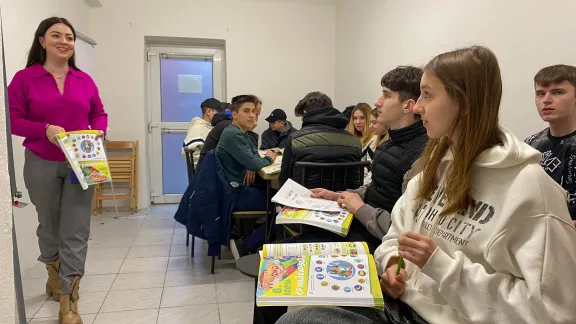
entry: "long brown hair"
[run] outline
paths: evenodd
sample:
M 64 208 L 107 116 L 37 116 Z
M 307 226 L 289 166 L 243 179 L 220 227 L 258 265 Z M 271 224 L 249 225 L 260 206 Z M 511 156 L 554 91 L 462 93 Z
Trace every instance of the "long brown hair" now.
M 33 65 L 38 64 L 44 64 L 46 60 L 46 51 L 40 43 L 40 37 L 45 37 L 48 30 L 54 25 L 60 23 L 64 24 L 70 28 L 73 35 L 75 41 L 76 39 L 76 33 L 74 28 L 70 22 L 66 18 L 58 17 L 51 17 L 42 21 L 37 28 L 34 37 L 29 53 L 26 65 L 27 68 Z M 69 66 L 79 71 L 75 63 L 75 52 L 69 59 L 68 64 Z
M 371 113 L 372 109 L 367 103 L 358 103 L 352 111 L 349 123 L 346 129 L 357 137 L 359 137 L 363 148 L 365 147 L 370 140 L 372 136 L 371 131 L 369 128 L 370 124 Z M 364 129 L 361 131 L 356 130 L 354 123 L 354 113 L 357 111 L 361 111 L 365 119 Z
M 457 213 L 474 207 L 474 202 L 469 193 L 471 170 L 474 160 L 485 150 L 502 143 L 499 137 L 498 116 L 502 93 L 502 84 L 501 75 L 497 59 L 490 49 L 480 46 L 473 46 L 441 54 L 432 59 L 424 68 L 424 72 L 433 75 L 442 82 L 450 98 L 459 105 L 460 110 L 453 127 L 452 134 L 457 134 L 458 140 L 453 144 L 448 137 L 429 140 L 418 165 L 423 171 L 416 199 L 421 202 L 431 197 L 436 187 L 442 185 L 436 183 L 435 179 L 441 160 L 450 148 L 454 158 L 446 174 L 444 183 L 446 192 L 447 202 L 440 215 L 447 215 Z

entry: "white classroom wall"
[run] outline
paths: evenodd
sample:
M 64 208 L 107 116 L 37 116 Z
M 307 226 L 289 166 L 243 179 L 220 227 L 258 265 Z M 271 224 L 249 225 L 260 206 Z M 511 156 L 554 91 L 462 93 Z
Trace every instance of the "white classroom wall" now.
M 388 0 L 338 0 L 336 8 L 336 105 L 343 106 L 365 101 L 372 104 L 381 91 L 380 80 L 383 74 L 398 65 L 409 64 L 423 65 L 435 55 L 455 48 L 473 44 L 481 44 L 490 47 L 498 57 L 502 73 L 504 86 L 500 117 L 501 123 L 523 138 L 545 127 L 537 114 L 534 101 L 533 76 L 541 67 L 560 63 L 576 65 L 576 44 L 574 40 L 574 13 L 576 9 L 576 1 L 564 0 L 486 0 L 482 1 L 438 0 L 431 1 L 411 0 L 396 1 Z
M 25 67 L 28 51 L 31 45 L 34 33 L 39 23 L 44 19 L 54 15 L 68 18 L 78 31 L 89 36 L 89 7 L 84 1 L 78 0 L 0 0 L 0 6 L 2 13 L 7 81 L 9 82 L 17 71 Z M 39 251 L 36 236 L 36 229 L 38 224 L 36 212 L 33 205 L 29 205 L 28 207 L 14 210 L 15 221 L 19 251 L 21 270 L 24 271 L 36 264 Z M 21 137 L 12 136 L 13 143 L 15 174 L 18 189 L 24 194 L 22 201 L 30 202 L 23 180 L 24 151 Z M 12 262 L 11 258 L 2 262 Z
M 330 0 L 178 0 L 152 1 L 129 0 L 103 0 L 103 8 L 95 8 L 90 11 L 91 35 L 98 43 L 95 53 L 97 75 L 96 80 L 109 117 L 110 140 L 140 140 L 139 167 L 139 208 L 148 207 L 150 191 L 147 175 L 148 161 L 145 148 L 147 135 L 145 93 L 145 36 L 160 36 L 221 39 L 226 40 L 227 99 L 242 93 L 253 93 L 261 97 L 264 103 L 262 113 L 257 132 L 262 133 L 267 126 L 264 119 L 275 107 L 284 109 L 297 128 L 301 121 L 293 116 L 294 105 L 309 91 L 323 91 L 330 96 L 334 96 L 335 70 L 335 13 L 334 2 Z

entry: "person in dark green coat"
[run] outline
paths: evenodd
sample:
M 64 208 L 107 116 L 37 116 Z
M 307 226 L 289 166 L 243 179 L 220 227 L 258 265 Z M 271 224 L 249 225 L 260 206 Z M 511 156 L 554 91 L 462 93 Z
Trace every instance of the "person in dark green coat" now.
M 267 151 L 265 157 L 261 157 L 252 142 L 247 130 L 252 129 L 257 119 L 256 112 L 256 105 L 261 101 L 254 95 L 241 95 L 233 98 L 231 103 L 232 117 L 232 123 L 224 129 L 216 149 L 216 153 L 224 169 L 227 179 L 234 188 L 235 195 L 233 206 L 233 211 L 259 210 L 266 210 L 266 202 L 265 181 L 255 175 L 257 171 L 273 163 L 277 155 L 271 151 Z M 265 226 L 257 229 L 243 241 L 231 240 L 231 247 L 236 259 L 250 251 L 256 250 L 264 241 L 266 230 Z

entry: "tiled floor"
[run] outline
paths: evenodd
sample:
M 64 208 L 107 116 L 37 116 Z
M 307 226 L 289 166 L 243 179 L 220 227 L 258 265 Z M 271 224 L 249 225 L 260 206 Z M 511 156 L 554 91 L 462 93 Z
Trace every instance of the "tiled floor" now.
M 210 274 L 210 259 L 206 255 L 206 242 L 201 240 L 196 240 L 195 257 L 191 260 L 189 247 L 185 246 L 185 228 L 172 219 L 176 206 L 155 206 L 149 212 L 133 215 L 121 214 L 121 218 L 114 219 L 112 213 L 93 218 L 85 275 L 80 284 L 80 313 L 85 324 L 178 324 L 183 323 L 206 324 L 247 324 L 252 322 L 254 287 L 253 280 L 239 273 L 229 251 L 223 250 L 222 260 L 217 260 L 215 275 Z M 28 323 L 57 324 L 59 304 L 51 299 L 47 300 L 44 290 L 47 275 L 44 264 L 39 264 L 22 274 Z

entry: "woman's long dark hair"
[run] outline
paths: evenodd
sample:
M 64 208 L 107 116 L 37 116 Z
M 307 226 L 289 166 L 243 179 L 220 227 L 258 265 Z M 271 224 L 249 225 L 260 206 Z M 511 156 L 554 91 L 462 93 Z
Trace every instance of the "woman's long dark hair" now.
M 31 48 L 30 49 L 26 65 L 26 68 L 36 64 L 44 64 L 46 60 L 46 51 L 40 43 L 40 37 L 45 37 L 46 34 L 49 28 L 56 24 L 61 23 L 66 25 L 71 29 L 73 34 L 74 40 L 76 40 L 76 33 L 74 28 L 72 25 L 67 19 L 59 17 L 51 17 L 42 21 L 39 25 L 35 33 Z M 69 66 L 75 68 L 73 69 L 80 70 L 76 67 L 75 60 L 75 52 L 69 59 L 68 62 Z

